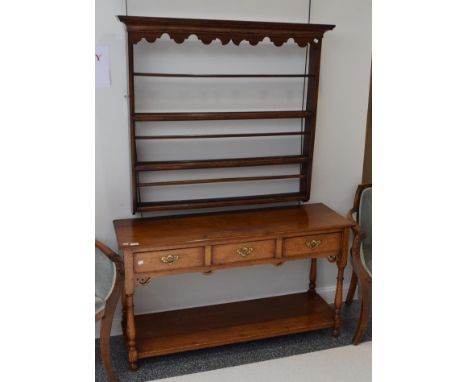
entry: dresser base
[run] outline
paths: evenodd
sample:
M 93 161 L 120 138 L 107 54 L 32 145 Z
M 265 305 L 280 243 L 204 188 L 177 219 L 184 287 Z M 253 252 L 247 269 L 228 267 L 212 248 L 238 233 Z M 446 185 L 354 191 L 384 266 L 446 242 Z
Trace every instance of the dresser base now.
M 349 228 L 354 224 L 321 203 L 300 206 L 242 211 L 234 211 L 195 215 L 116 220 L 114 224 L 120 249 L 123 253 L 125 268 L 125 288 L 122 298 L 122 322 L 126 340 L 130 368 L 135 371 L 138 367 L 138 360 L 143 358 L 254 340 L 320 329 L 331 328 L 330 335 L 339 336 L 341 325 L 340 315 L 343 296 L 343 276 L 347 261 Z M 247 267 L 269 263 L 274 265 L 306 258 L 310 259 L 309 292 L 151 314 L 135 315 L 134 296 L 136 287 L 144 287 L 153 279 L 166 275 L 194 272 L 209 272 L 236 267 Z M 331 308 L 315 291 L 317 282 L 317 261 L 328 261 L 337 265 L 337 277 L 334 304 Z
M 334 311 L 319 295 L 306 292 L 296 294 L 209 306 L 135 316 L 137 350 L 139 359 L 149 357 L 247 341 L 313 330 L 328 328 L 334 328 Z

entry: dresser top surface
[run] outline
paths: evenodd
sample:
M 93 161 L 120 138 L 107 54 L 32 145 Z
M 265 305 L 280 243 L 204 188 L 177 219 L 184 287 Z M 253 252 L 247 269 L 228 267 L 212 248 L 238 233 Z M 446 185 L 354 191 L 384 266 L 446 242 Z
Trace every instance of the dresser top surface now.
M 182 243 L 193 244 L 199 242 L 201 246 L 206 242 L 225 239 L 247 238 L 303 232 L 326 231 L 335 229 L 340 230 L 354 224 L 320 202 L 294 207 L 287 207 L 260 209 L 243 211 L 233 211 L 208 214 L 115 220 L 114 224 L 119 248 L 134 247 L 138 248 Z

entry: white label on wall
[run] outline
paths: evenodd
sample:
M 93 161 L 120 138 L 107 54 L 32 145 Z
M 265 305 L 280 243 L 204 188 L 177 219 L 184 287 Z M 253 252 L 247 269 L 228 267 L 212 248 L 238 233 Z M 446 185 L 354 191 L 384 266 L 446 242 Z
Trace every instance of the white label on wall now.
M 110 88 L 110 76 L 109 53 L 109 46 L 96 46 L 95 53 L 95 84 L 96 88 Z

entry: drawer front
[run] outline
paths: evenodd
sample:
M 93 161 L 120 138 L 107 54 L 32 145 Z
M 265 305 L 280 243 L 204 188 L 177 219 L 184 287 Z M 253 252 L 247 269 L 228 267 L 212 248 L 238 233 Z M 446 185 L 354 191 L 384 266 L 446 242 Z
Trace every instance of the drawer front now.
M 239 243 L 218 245 L 213 246 L 212 251 L 212 263 L 216 265 L 237 262 L 248 261 L 271 258 L 275 258 L 275 240 L 265 240 L 263 241 L 256 241 Z
M 289 238 L 284 239 L 284 249 L 283 256 L 288 257 L 317 254 L 322 254 L 327 255 L 334 254 L 338 254 L 341 249 L 341 233 L 329 234 L 313 235 Z
M 204 265 L 204 248 L 189 248 L 169 250 L 149 252 L 142 252 L 134 254 L 134 269 L 136 273 L 160 271 L 166 271 L 176 269 L 199 267 Z

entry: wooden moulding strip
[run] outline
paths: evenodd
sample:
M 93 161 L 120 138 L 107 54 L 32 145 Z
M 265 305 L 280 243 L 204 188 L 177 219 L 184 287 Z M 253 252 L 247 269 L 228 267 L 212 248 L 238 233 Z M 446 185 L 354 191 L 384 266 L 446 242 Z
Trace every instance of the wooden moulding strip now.
M 152 44 L 166 33 L 177 43 L 182 43 L 193 34 L 205 44 L 209 44 L 218 38 L 224 46 L 231 41 L 237 45 L 246 40 L 252 45 L 256 45 L 266 37 L 276 46 L 281 46 L 292 38 L 297 45 L 304 47 L 308 44 L 320 45 L 320 41 L 326 31 L 334 29 L 334 25 L 321 24 L 287 23 L 231 20 L 197 19 L 127 16 L 119 15 L 119 20 L 125 24 L 128 34 L 128 40 L 135 45 L 143 38 Z
M 167 161 L 147 161 L 137 162 L 134 168 L 137 171 L 152 171 L 175 170 L 191 169 L 210 168 L 215 168 L 261 166 L 295 164 L 306 163 L 308 158 L 305 156 L 299 156 L 285 156 L 265 157 L 243 158 L 216 159 L 202 160 L 189 160 Z
M 137 204 L 137 211 L 142 212 L 167 210 L 180 209 L 203 208 L 244 205 L 250 205 L 270 203 L 278 203 L 296 201 L 306 201 L 305 196 L 300 192 L 298 193 L 288 193 L 237 197 L 225 198 L 198 199 L 175 201 L 153 202 L 145 202 Z
M 310 117 L 312 113 L 308 111 L 303 111 L 260 111 L 238 112 L 187 112 L 165 113 L 134 113 L 132 116 L 132 120 L 137 121 L 185 121 L 208 120 L 231 120 L 254 119 L 289 119 Z
M 148 182 L 142 182 L 137 184 L 138 187 L 145 187 L 168 186 L 180 185 L 203 184 L 207 183 L 230 182 L 258 181 L 270 180 L 293 179 L 301 178 L 304 176 L 300 174 L 293 174 L 291 175 L 265 176 L 243 177 L 224 178 L 202 179 L 181 180 L 175 181 Z
M 314 77 L 314 74 L 199 74 L 177 73 L 150 73 L 136 72 L 132 74 L 135 76 L 148 77 L 165 77 L 188 78 L 302 78 L 306 77 L 307 78 Z
M 166 139 L 170 140 L 181 139 L 201 139 L 224 138 L 243 138 L 241 137 L 250 138 L 260 137 L 277 136 L 288 136 L 307 135 L 307 133 L 302 131 L 295 132 L 279 132 L 257 133 L 250 133 L 228 134 L 213 134 L 191 135 L 143 135 L 135 136 L 135 139 L 142 140 L 153 140 Z

